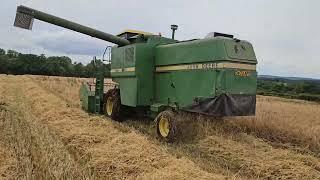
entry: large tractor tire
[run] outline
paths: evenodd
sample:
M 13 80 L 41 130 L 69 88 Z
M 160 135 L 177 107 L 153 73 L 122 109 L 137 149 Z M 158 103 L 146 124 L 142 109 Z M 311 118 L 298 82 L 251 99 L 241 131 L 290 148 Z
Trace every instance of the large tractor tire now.
M 111 89 L 105 94 L 104 99 L 104 111 L 105 115 L 106 115 L 112 119 L 118 121 L 122 121 L 122 117 L 121 119 L 122 114 L 122 110 L 123 108 L 121 104 L 120 90 L 118 89 Z
M 158 115 L 155 120 L 155 121 L 157 125 L 157 134 L 159 138 L 160 139 L 166 142 L 174 142 L 178 137 L 177 116 L 178 116 L 177 113 L 174 112 L 170 110 L 166 110 L 158 114 Z

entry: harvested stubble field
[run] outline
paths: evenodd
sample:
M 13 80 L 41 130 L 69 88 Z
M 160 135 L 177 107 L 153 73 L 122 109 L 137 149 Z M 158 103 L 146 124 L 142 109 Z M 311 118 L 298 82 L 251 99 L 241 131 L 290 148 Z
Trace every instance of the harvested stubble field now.
M 83 79 L 36 76 L 14 76 L 0 75 L 0 179 L 259 179 L 320 179 L 320 105 L 314 103 L 270 97 L 258 97 L 256 117 L 227 118 L 220 120 L 183 114 L 184 124 L 186 132 L 179 142 L 172 144 L 161 143 L 157 140 L 154 131 L 154 124 L 149 119 L 131 118 L 122 123 L 115 122 L 103 116 L 89 115 L 80 109 L 78 90 Z

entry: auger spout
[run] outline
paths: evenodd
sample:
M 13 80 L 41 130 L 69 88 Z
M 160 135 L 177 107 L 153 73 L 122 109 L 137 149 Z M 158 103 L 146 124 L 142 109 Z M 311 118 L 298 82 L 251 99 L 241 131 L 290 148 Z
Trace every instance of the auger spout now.
M 77 23 L 61 18 L 42 12 L 28 7 L 22 6 L 18 6 L 17 11 L 16 18 L 14 24 L 14 26 L 22 28 L 31 30 L 32 28 L 33 23 L 34 19 L 36 19 L 68 29 L 97 38 L 103 40 L 122 46 L 129 45 L 130 43 L 129 41 L 123 38 L 112 35 L 86 26 L 81 25 Z

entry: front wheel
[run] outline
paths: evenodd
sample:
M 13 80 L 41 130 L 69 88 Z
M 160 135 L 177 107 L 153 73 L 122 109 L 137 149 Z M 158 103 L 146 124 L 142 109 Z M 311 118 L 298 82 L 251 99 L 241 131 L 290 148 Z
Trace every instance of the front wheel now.
M 157 134 L 159 138 L 167 142 L 173 142 L 177 139 L 178 131 L 177 122 L 176 117 L 177 119 L 177 114 L 174 112 L 170 110 L 167 110 L 160 113 L 159 114 L 156 118 L 155 120 L 157 125 Z

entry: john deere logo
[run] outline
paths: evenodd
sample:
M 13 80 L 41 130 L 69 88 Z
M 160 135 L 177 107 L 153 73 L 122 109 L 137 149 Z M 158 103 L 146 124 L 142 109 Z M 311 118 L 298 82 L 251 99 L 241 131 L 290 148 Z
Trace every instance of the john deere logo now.
M 246 51 L 246 47 L 243 45 L 234 45 L 234 50 L 236 54 L 240 53 L 244 51 Z
M 237 45 L 235 45 L 234 48 L 235 53 L 237 54 L 239 51 L 239 49 Z
M 250 76 L 250 72 L 248 71 L 235 71 L 235 76 L 247 77 Z

